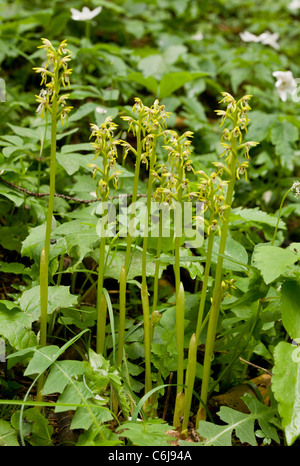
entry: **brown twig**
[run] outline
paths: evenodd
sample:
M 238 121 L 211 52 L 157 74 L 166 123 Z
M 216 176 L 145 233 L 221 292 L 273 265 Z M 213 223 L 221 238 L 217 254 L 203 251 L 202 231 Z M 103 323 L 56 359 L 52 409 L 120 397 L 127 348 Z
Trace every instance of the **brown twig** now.
M 1 177 L 0 176 L 0 181 L 7 185 L 12 187 L 17 190 L 26 194 L 26 195 L 35 197 L 39 198 L 47 196 L 49 196 L 49 193 L 41 193 L 33 192 L 31 191 L 16 185 L 13 183 L 5 180 Z M 89 200 L 85 200 L 61 194 L 55 193 L 54 196 L 60 198 L 74 202 L 86 204 L 103 201 L 101 200 L 103 199 L 97 198 Z M 107 198 L 110 200 L 118 198 L 125 198 L 130 197 L 133 195 L 131 194 L 121 194 Z M 147 195 L 145 194 L 138 194 L 138 197 L 144 197 Z

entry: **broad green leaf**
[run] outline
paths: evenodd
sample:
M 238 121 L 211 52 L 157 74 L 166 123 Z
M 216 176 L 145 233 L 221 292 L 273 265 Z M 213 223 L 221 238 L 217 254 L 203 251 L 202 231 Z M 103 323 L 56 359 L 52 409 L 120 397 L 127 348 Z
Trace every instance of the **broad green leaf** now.
M 97 105 L 96 103 L 89 102 L 80 106 L 79 109 L 71 113 L 69 118 L 69 122 L 77 121 L 82 119 L 83 118 L 88 115 L 96 109 Z
M 73 153 L 66 153 L 60 152 L 62 153 L 57 153 L 57 162 L 66 170 L 67 174 L 71 176 L 72 175 L 78 171 L 81 166 L 85 166 L 91 161 L 86 159 L 86 157 L 79 153 L 71 152 Z
M 299 301 L 300 293 L 300 286 L 298 282 L 294 281 L 287 281 L 282 284 L 281 291 L 281 309 L 282 321 L 285 328 L 291 338 L 294 339 L 300 338 L 300 299 Z
M 71 294 L 68 286 L 61 286 L 50 286 L 48 289 L 48 314 L 52 313 L 57 309 L 65 307 L 71 307 L 77 304 L 77 296 Z M 35 286 L 35 287 L 25 290 L 22 295 L 20 299 L 20 307 L 27 315 L 31 316 L 32 321 L 38 320 L 40 315 L 40 285 Z
M 58 404 L 55 409 L 55 412 L 63 412 L 70 409 L 76 410 L 76 405 L 83 405 L 91 404 L 90 399 L 94 397 L 93 393 L 90 390 L 87 386 L 85 382 L 79 381 L 80 382 L 71 379 L 58 399 Z M 70 406 L 74 404 L 75 406 Z
M 92 146 L 91 143 L 78 143 L 76 144 L 67 144 L 63 146 L 62 145 L 61 152 L 64 153 L 71 153 L 75 152 L 84 151 L 90 152 L 92 150 Z
M 280 156 L 282 165 L 292 170 L 293 166 L 292 160 L 294 156 L 294 151 L 295 149 L 293 145 L 298 139 L 299 134 L 298 130 L 294 125 L 289 122 L 284 120 L 285 121 L 277 121 L 273 126 L 271 132 L 271 142 L 275 145 L 276 153 Z
M 274 351 L 274 356 L 275 364 L 272 371 L 272 389 L 278 404 L 279 413 L 282 419 L 282 425 L 285 431 L 286 438 L 288 445 L 292 445 L 299 436 L 300 434 L 300 406 L 299 402 L 300 396 L 300 368 L 299 347 L 293 345 L 282 341 L 276 347 Z
M 93 422 L 91 415 L 91 410 L 98 421 L 100 425 L 112 420 L 113 416 L 109 409 L 103 406 L 104 407 L 98 406 L 94 407 L 89 407 L 89 410 L 85 407 L 78 407 L 72 419 L 70 429 L 83 429 L 87 430 L 92 426 Z
M 239 271 L 243 271 L 247 270 L 246 265 L 247 267 L 248 261 L 248 256 L 247 252 L 243 246 L 239 243 L 231 238 L 228 238 L 226 244 L 225 251 L 224 255 L 223 268 L 227 270 Z M 216 263 L 218 258 L 220 239 L 219 237 L 216 237 L 214 241 L 212 256 L 212 261 Z
M 285 273 L 288 267 L 294 264 L 300 257 L 300 253 L 296 253 L 292 250 L 288 249 L 284 249 L 274 246 L 266 244 L 260 244 L 255 247 L 252 257 L 252 264 L 259 269 L 267 285 L 271 283 Z
M 20 263 L 14 262 L 9 263 L 0 261 L 0 272 L 4 273 L 23 274 L 27 274 L 29 273 L 29 269 L 24 266 L 24 265 Z
M 0 301 L 0 335 L 8 340 L 12 347 L 18 350 L 24 349 L 28 347 L 36 345 L 37 342 L 35 333 L 31 329 L 31 324 L 32 320 L 30 316 L 22 311 L 14 304 L 10 301 Z
M 159 54 L 153 54 L 141 59 L 138 64 L 138 68 L 141 72 L 145 78 L 153 77 L 156 80 L 160 80 L 164 74 L 168 73 L 169 69 L 169 65 L 166 62 L 163 56 Z
M 133 72 L 135 73 L 130 73 L 127 77 L 128 81 L 133 81 L 143 86 L 149 91 L 153 93 L 155 96 L 157 93 L 158 85 L 157 81 L 154 77 L 150 76 L 146 77 L 140 72 Z
M 12 427 L 8 421 L 1 419 L 0 420 L 0 446 L 11 446 L 15 447 L 16 446 L 20 446 L 18 440 L 18 435 L 16 430 Z
M 18 207 L 20 207 L 24 202 L 24 196 L 20 193 L 17 192 L 12 188 L 11 187 L 4 184 L 1 184 L 0 187 L 0 195 L 4 196 L 5 197 L 11 201 Z
M 35 446 L 52 446 L 52 436 L 54 429 L 52 425 L 49 422 L 42 414 L 37 407 L 33 407 L 26 410 L 23 414 L 22 422 L 24 431 L 23 434 L 25 434 L 28 441 L 30 445 Z M 20 411 L 16 411 L 12 417 L 11 422 L 14 428 L 17 429 L 19 428 Z
M 277 216 L 261 211 L 258 207 L 254 208 L 248 208 L 246 209 L 239 207 L 231 210 L 231 218 L 234 219 L 237 217 L 239 217 L 247 222 L 261 223 L 269 225 L 275 227 L 278 220 Z M 278 227 L 281 229 L 286 229 L 285 223 L 280 219 Z
M 276 120 L 276 115 L 275 115 L 255 110 L 251 112 L 251 122 L 249 126 L 249 132 L 248 130 L 247 140 L 251 140 L 255 141 L 260 142 L 267 138 L 270 132 L 270 129 Z
M 24 373 L 25 376 L 36 375 L 40 375 L 51 366 L 56 359 L 59 349 L 56 345 L 50 345 L 39 349 L 35 349 L 34 354 L 27 367 Z
M 207 73 L 203 73 L 199 72 L 192 73 L 185 71 L 179 72 L 168 73 L 163 76 L 160 82 L 159 87 L 159 98 L 162 99 L 172 94 L 186 83 L 198 78 L 201 77 L 207 76 Z
M 62 393 L 66 386 L 69 382 L 69 378 L 79 375 L 84 373 L 85 368 L 83 362 L 74 360 L 64 360 L 57 362 L 53 365 L 43 388 L 43 394 L 45 395 L 55 393 Z
M 169 446 L 172 439 L 166 432 L 172 428 L 164 422 L 160 420 L 148 420 L 150 421 L 136 422 L 129 421 L 123 423 L 117 430 L 117 431 L 121 437 L 127 437 L 131 441 L 133 445 L 138 446 Z
M 35 257 L 40 257 L 41 251 L 44 244 L 45 238 L 46 227 L 46 223 L 41 224 L 36 227 L 29 228 L 29 234 L 22 243 L 21 254 L 27 256 L 31 259 Z

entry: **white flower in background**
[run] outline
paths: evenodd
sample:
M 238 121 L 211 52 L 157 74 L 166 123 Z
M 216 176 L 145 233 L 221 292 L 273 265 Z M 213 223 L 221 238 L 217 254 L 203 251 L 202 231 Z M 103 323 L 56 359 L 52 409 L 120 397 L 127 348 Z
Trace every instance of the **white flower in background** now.
M 100 114 L 106 114 L 107 112 L 108 111 L 104 108 L 99 106 L 100 107 L 96 107 L 96 112 Z
M 294 10 L 299 9 L 300 7 L 300 0 L 294 0 L 288 5 L 289 9 Z
M 259 36 L 259 40 L 262 44 L 267 45 L 269 45 L 276 49 L 278 49 L 280 48 L 278 43 L 277 42 L 279 38 L 279 34 L 275 32 L 276 33 L 271 33 L 267 31 L 266 31 Z
M 197 41 L 201 41 L 203 38 L 204 37 L 201 31 L 198 32 L 192 36 L 192 39 Z
M 257 42 L 259 41 L 259 37 L 254 34 L 251 33 L 247 31 L 245 31 L 241 33 L 240 34 L 241 39 L 245 42 Z
M 296 90 L 297 86 L 297 83 L 293 76 L 292 72 L 290 71 L 275 71 L 277 72 L 273 72 L 273 75 L 277 80 L 275 84 L 281 100 L 285 102 L 287 99 L 287 94 L 290 94 L 289 93 L 293 95 Z
M 240 34 L 241 39 L 245 42 L 252 42 L 261 43 L 264 45 L 269 45 L 276 49 L 279 49 L 279 45 L 277 42 L 279 38 L 279 34 L 275 32 L 276 33 L 271 33 L 267 31 L 257 36 L 254 34 L 247 31 L 245 31 L 241 33 Z
M 72 15 L 72 19 L 76 21 L 83 21 L 90 20 L 97 16 L 101 11 L 102 10 L 102 6 L 100 6 L 91 11 L 88 7 L 83 7 L 82 11 L 72 8 L 70 10 Z

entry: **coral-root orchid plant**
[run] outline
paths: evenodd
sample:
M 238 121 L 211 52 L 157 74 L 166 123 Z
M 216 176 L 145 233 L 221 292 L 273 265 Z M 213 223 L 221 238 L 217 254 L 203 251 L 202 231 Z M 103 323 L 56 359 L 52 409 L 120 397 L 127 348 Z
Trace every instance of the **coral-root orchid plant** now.
M 71 53 L 68 49 L 66 40 L 62 41 L 57 49 L 52 44 L 49 40 L 44 38 L 40 47 L 46 52 L 46 64 L 42 67 L 33 68 L 35 71 L 40 74 L 42 78 L 41 83 L 42 88 L 40 92 L 36 97 L 38 104 L 37 112 L 41 112 L 42 118 L 47 111 L 51 117 L 51 140 L 50 169 L 49 196 L 46 225 L 45 242 L 41 255 L 40 272 L 40 290 L 41 294 L 40 299 L 41 310 L 40 325 L 40 345 L 45 347 L 47 339 L 47 320 L 48 298 L 48 284 L 49 256 L 53 214 L 55 187 L 56 155 L 57 123 L 60 119 L 63 124 L 68 122 L 68 115 L 73 107 L 67 105 L 68 94 L 60 92 L 63 90 L 70 87 L 70 76 L 73 70 L 69 68 L 69 63 L 71 59 Z M 38 392 L 40 393 L 42 386 L 41 381 Z

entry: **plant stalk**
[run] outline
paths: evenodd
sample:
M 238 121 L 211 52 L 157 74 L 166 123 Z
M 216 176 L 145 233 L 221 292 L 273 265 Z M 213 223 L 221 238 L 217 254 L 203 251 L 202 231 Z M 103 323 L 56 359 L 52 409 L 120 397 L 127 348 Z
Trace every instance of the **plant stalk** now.
M 229 183 L 225 202 L 228 207 L 224 213 L 224 218 L 221 233 L 218 258 L 217 262 L 213 293 L 212 301 L 206 341 L 201 392 L 202 401 L 206 406 L 207 400 L 211 366 L 212 359 L 219 314 L 222 297 L 221 288 L 223 261 L 223 257 L 225 250 L 229 226 L 229 221 L 235 183 L 236 161 L 236 140 L 233 140 L 232 145 L 232 160 L 230 168 L 231 174 L 231 178 Z M 197 425 L 200 420 L 206 418 L 206 413 L 202 406 L 200 407 L 197 414 Z

